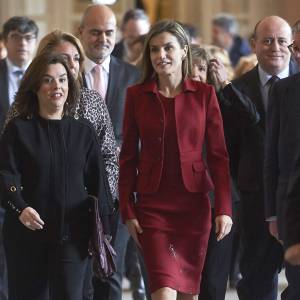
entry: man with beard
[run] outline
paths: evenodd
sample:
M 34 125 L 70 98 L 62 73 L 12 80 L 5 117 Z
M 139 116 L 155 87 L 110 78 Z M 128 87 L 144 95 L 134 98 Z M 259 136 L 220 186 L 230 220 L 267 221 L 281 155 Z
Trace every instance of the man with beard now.
M 84 83 L 88 88 L 97 90 L 102 96 L 106 102 L 111 119 L 117 143 L 120 147 L 122 140 L 122 129 L 125 95 L 127 87 L 136 83 L 139 77 L 139 73 L 135 67 L 112 56 L 111 54 L 114 48 L 116 39 L 116 18 L 114 13 L 109 7 L 102 5 L 92 5 L 85 10 L 79 29 L 80 38 L 86 54 L 84 73 Z M 113 235 L 114 247 L 117 253 L 117 257 L 116 261 L 117 267 L 117 272 L 105 283 L 94 278 L 94 299 L 111 299 L 116 300 L 121 299 L 122 291 L 122 279 L 124 268 L 124 258 L 129 238 L 129 234 L 126 227 L 121 221 L 117 213 L 112 231 Z

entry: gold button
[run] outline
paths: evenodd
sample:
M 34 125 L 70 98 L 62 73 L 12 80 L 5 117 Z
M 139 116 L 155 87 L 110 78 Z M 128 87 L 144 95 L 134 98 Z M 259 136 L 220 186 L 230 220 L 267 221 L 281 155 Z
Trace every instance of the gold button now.
M 10 189 L 11 192 L 16 192 L 16 190 L 17 190 L 15 186 L 11 186 Z

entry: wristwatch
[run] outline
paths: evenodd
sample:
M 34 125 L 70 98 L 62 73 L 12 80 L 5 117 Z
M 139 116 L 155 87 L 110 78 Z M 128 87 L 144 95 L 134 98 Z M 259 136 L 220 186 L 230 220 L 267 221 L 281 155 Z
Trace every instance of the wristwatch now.
M 221 84 L 222 88 L 224 88 L 228 85 L 231 84 L 231 81 L 227 80 L 223 81 Z

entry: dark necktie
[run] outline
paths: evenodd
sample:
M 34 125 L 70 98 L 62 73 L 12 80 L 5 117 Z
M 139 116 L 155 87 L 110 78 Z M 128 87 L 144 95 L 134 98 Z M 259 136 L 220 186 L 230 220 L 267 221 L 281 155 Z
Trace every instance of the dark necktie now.
M 268 101 L 269 99 L 275 84 L 280 78 L 278 76 L 274 75 L 268 80 L 268 82 L 267 83 L 269 87 L 268 94 Z

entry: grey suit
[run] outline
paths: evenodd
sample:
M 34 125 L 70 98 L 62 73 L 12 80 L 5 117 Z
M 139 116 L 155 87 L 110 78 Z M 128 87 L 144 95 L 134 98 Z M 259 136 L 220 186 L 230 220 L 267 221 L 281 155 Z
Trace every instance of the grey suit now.
M 109 71 L 109 75 L 108 86 L 105 100 L 111 119 L 116 139 L 118 146 L 121 146 L 122 140 L 122 135 L 123 117 L 126 93 L 127 88 L 137 82 L 139 78 L 139 72 L 135 67 L 115 57 L 111 56 Z M 122 296 L 122 280 L 124 269 L 124 264 L 125 254 L 129 237 L 127 229 L 120 219 L 119 214 L 116 214 L 112 230 L 113 233 L 114 247 L 117 253 L 117 257 L 116 261 L 117 267 L 117 272 L 106 282 L 102 282 L 94 277 L 94 299 L 101 300 L 99 299 L 119 300 Z M 86 81 L 84 79 L 84 85 L 86 85 Z

